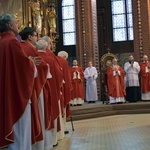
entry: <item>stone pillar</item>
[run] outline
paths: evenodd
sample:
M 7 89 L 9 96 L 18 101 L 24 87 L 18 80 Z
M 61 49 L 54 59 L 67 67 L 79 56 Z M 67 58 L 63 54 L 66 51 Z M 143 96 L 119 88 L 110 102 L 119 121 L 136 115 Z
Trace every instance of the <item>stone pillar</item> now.
M 77 40 L 76 49 L 77 59 L 80 65 L 84 68 L 86 68 L 89 61 L 92 61 L 94 66 L 96 67 L 99 72 L 99 53 L 98 42 L 98 38 L 97 19 L 97 9 L 96 0 L 77 0 L 75 1 L 76 15 L 76 32 Z M 98 92 L 99 90 L 99 79 L 97 83 L 98 85 Z

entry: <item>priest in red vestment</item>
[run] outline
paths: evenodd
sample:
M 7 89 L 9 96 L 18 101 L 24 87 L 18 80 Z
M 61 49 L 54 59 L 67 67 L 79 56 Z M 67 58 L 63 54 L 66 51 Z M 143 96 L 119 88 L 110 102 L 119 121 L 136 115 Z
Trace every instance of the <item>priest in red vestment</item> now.
M 31 123 L 30 103 L 30 99 L 32 92 L 33 87 L 34 77 L 35 68 L 33 62 L 29 59 L 25 53 L 17 40 L 15 35 L 19 34 L 18 33 L 18 26 L 17 21 L 13 15 L 7 14 L 3 14 L 5 15 L 0 16 L 0 31 L 1 35 L 0 42 L 0 66 L 1 70 L 0 77 L 0 148 L 6 148 L 18 150 L 31 150 L 31 127 L 30 123 Z
M 64 126 L 64 122 L 66 122 L 63 120 L 67 120 L 65 118 L 66 114 L 68 117 L 70 114 L 70 109 L 68 104 L 66 108 L 64 102 L 64 83 L 61 88 L 61 92 L 59 104 L 60 104 L 60 113 L 58 119 L 57 119 L 60 124 L 60 126 L 61 130 L 60 130 L 57 135 L 58 141 L 60 138 L 60 140 L 64 138 L 64 130 L 65 130 Z M 63 81 L 64 80 L 65 80 L 64 78 L 62 66 L 64 63 L 60 65 L 61 62 L 59 60 L 57 56 L 55 56 L 55 55 L 51 49 L 52 45 L 52 41 L 51 41 L 50 37 L 46 36 L 43 36 L 42 39 L 46 41 L 48 44 L 47 49 L 46 47 L 46 52 L 48 56 L 49 56 L 55 60 L 55 64 L 59 67 L 62 74 Z M 65 131 L 65 134 L 69 132 L 67 131 Z M 66 98 L 69 99 L 69 96 Z
M 69 117 L 70 115 L 70 113 L 68 105 L 71 100 L 71 93 L 72 87 L 71 78 L 70 69 L 71 69 L 67 61 L 68 55 L 69 54 L 64 51 L 60 51 L 59 53 L 58 51 L 58 55 L 57 58 L 58 62 L 62 69 L 64 82 L 63 87 L 63 92 L 64 104 L 63 104 L 65 109 L 68 108 L 68 112 L 63 112 L 66 113 L 67 116 L 65 117 Z
M 140 67 L 141 81 L 142 98 L 140 99 L 145 100 L 150 100 L 150 62 L 148 61 L 148 57 L 149 56 L 145 55 L 143 57 L 143 62 L 140 63 Z
M 76 105 L 81 106 L 84 102 L 84 96 L 85 98 L 83 83 L 84 77 L 84 73 L 82 67 L 79 67 L 78 64 L 77 60 L 74 60 L 73 63 L 73 67 L 71 69 L 71 77 L 73 90 L 71 92 L 71 99 L 70 104 L 76 106 Z
M 57 131 L 59 131 L 61 130 L 60 125 L 60 120 L 58 119 L 60 114 L 59 100 L 60 100 L 61 95 L 60 91 L 61 93 L 61 89 L 63 82 L 62 83 L 63 79 L 62 72 L 60 69 L 60 65 L 59 67 L 57 63 L 56 64 L 56 60 L 47 54 L 46 50 L 43 45 L 46 45 L 43 43 L 47 43 L 42 39 L 37 42 L 37 47 L 39 55 L 43 58 L 43 60 L 49 64 L 50 68 L 50 70 L 52 77 L 49 81 L 50 85 L 51 93 L 52 91 L 51 96 L 51 101 L 53 116 L 53 120 L 51 121 L 54 121 L 54 127 L 52 131 L 53 135 L 53 145 L 56 146 L 57 144 Z
M 68 53 L 64 51 L 60 51 L 59 53 L 58 51 L 58 56 L 56 57 L 58 62 L 62 69 L 63 77 L 64 80 L 62 88 L 62 95 L 60 101 L 61 102 L 62 116 L 63 117 L 62 124 L 63 129 L 58 133 L 60 134 L 60 135 L 67 134 L 70 132 L 66 130 L 66 119 L 71 116 L 70 111 L 70 106 L 69 102 L 71 101 L 71 95 L 72 85 L 71 80 L 70 67 L 67 61 L 68 55 Z M 62 138 L 61 139 L 64 137 L 62 135 Z M 61 133 L 63 134 L 61 134 L 60 133 L 63 132 Z
M 118 61 L 115 57 L 112 61 L 112 66 L 108 67 L 107 72 L 107 82 L 108 90 L 109 98 L 109 102 L 110 104 L 121 103 L 125 102 L 125 98 L 126 92 L 125 94 L 124 78 L 125 73 L 124 72 L 122 68 L 117 64 Z
M 37 33 L 35 29 L 30 27 L 27 27 L 23 30 L 22 30 L 20 34 L 22 38 L 21 45 L 27 55 L 36 58 L 41 59 L 42 61 L 40 64 L 40 65 L 35 66 L 37 67 L 38 75 L 34 82 L 33 90 L 31 99 L 32 105 L 31 109 L 32 113 L 32 144 L 34 144 L 32 148 L 33 150 L 36 149 L 43 149 L 46 147 L 50 149 L 52 146 L 52 140 L 50 141 L 45 145 L 41 144 L 44 143 L 46 131 L 45 130 L 50 130 L 51 122 L 50 116 L 52 115 L 50 110 L 47 104 L 47 101 L 44 102 L 45 106 L 44 104 L 44 112 L 49 112 L 44 114 L 45 121 L 45 125 L 43 125 L 45 129 L 42 132 L 42 127 L 43 122 L 41 122 L 42 118 L 40 116 L 40 112 L 42 111 L 43 113 L 43 110 L 41 110 L 39 110 L 38 104 L 40 103 L 39 100 L 40 93 L 42 92 L 43 88 L 47 82 L 48 68 L 49 67 L 47 63 L 45 63 L 39 55 L 37 51 L 35 46 L 37 41 Z M 41 145 L 45 146 L 42 148 L 41 147 L 40 145 Z M 53 138 L 51 137 L 47 138 L 49 139 Z M 44 135 L 44 140 L 43 137 L 43 133 Z M 41 106 L 40 108 L 42 108 Z M 40 146 L 40 148 L 38 147 Z

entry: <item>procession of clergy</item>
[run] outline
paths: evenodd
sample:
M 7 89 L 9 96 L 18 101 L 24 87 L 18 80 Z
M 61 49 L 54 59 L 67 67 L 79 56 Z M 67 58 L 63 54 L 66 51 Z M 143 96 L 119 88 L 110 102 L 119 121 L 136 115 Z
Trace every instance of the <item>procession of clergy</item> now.
M 93 103 L 98 100 L 97 93 L 96 78 L 97 80 L 98 74 L 96 68 L 92 66 L 92 62 L 89 62 L 88 67 L 84 70 L 78 66 L 77 60 L 73 60 L 73 67 L 69 67 L 67 60 L 68 54 L 64 51 L 60 51 L 56 57 L 51 50 L 51 40 L 47 35 L 37 41 L 37 33 L 35 29 L 30 27 L 25 28 L 20 32 L 21 40 L 19 42 L 18 33 L 18 25 L 16 20 L 12 14 L 5 14 L 0 17 L 0 31 L 1 35 L 0 42 L 0 67 L 1 71 L 0 76 L 0 149 L 11 150 L 48 150 L 58 145 L 58 140 L 62 140 L 67 132 L 66 127 L 65 129 L 66 118 L 70 117 L 70 105 L 83 105 L 85 96 L 88 103 Z M 144 55 L 142 63 L 138 64 L 131 54 L 129 57 L 129 62 L 125 63 L 124 70 L 117 64 L 117 60 L 115 57 L 112 61 L 112 65 L 108 67 L 106 75 L 107 77 L 108 92 L 109 96 L 109 103 L 112 104 L 125 102 L 125 99 L 130 102 L 135 102 L 141 99 L 140 94 L 142 90 L 142 100 L 150 100 L 150 62 L 148 62 L 148 57 Z M 86 96 L 84 93 L 83 83 L 84 77 L 86 80 Z M 141 77 L 141 88 L 140 90 L 139 77 L 139 73 Z

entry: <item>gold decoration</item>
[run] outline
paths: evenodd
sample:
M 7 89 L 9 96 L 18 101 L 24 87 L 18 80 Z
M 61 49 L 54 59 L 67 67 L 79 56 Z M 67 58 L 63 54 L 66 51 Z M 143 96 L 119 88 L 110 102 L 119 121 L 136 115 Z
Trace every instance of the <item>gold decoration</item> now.
M 56 32 L 56 19 L 57 17 L 54 5 L 50 5 L 47 9 L 47 17 L 46 15 L 48 23 L 51 33 L 52 32 Z
M 14 16 L 16 19 L 18 23 L 19 31 L 20 33 L 21 29 L 22 31 L 25 26 L 22 24 L 22 18 L 18 16 L 20 15 L 16 12 L 14 15 Z
M 34 26 L 36 29 L 38 34 L 41 35 L 42 25 L 42 19 L 40 7 L 40 2 L 39 1 L 35 2 L 34 1 L 30 1 L 29 4 L 30 8 L 31 6 L 33 18 L 34 20 L 33 19 Z

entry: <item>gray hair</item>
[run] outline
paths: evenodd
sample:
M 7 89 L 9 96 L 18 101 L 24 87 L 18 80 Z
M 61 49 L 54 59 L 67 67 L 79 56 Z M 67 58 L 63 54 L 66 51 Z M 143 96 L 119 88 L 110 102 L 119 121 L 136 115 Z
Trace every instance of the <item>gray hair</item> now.
M 49 44 L 51 40 L 49 36 L 43 36 L 42 39 L 44 40 Z
M 46 50 L 47 46 L 48 45 L 46 41 L 42 39 L 40 39 L 40 40 L 36 42 L 36 46 L 37 50 Z
M 60 51 L 59 53 L 58 51 L 58 56 L 63 57 L 61 58 L 67 59 L 68 57 L 68 53 L 65 51 Z
M 11 14 L 4 14 L 0 16 L 0 31 L 1 33 L 9 31 L 9 26 L 8 26 L 11 22 L 14 18 L 15 20 L 15 17 Z

